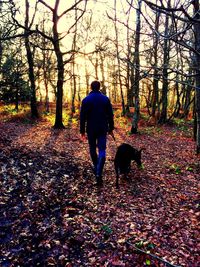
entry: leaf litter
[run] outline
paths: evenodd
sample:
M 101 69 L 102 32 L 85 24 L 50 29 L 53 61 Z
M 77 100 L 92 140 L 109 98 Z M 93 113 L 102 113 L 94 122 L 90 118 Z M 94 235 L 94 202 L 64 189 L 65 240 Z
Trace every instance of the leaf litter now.
M 0 197 L 0 263 L 1 267 L 18 266 L 125 266 L 168 266 L 164 262 L 160 261 L 157 257 L 175 266 L 199 267 L 199 249 L 198 245 L 199 227 L 199 210 L 198 185 L 200 165 L 200 158 L 194 154 L 194 142 L 190 137 L 174 133 L 174 128 L 163 126 L 162 131 L 148 131 L 142 128 L 140 134 L 129 136 L 124 128 L 118 127 L 115 131 L 116 142 L 108 136 L 107 153 L 107 159 L 104 172 L 104 186 L 100 188 L 96 187 L 89 156 L 87 142 L 80 142 L 78 128 L 67 128 L 63 130 L 52 129 L 47 123 L 41 122 L 35 125 L 23 125 L 19 123 L 0 123 L 0 177 L 1 192 Z M 133 162 L 129 178 L 125 180 L 121 177 L 119 191 L 115 187 L 115 177 L 113 161 L 117 146 L 123 142 L 127 142 L 137 148 L 145 148 L 142 157 L 144 166 L 144 170 L 138 170 Z M 150 254 L 157 256 L 151 258 Z

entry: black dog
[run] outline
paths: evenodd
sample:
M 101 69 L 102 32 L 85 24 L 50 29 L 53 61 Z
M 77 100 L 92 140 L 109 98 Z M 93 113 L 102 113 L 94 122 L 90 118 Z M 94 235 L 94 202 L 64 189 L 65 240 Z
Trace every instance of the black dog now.
M 116 174 L 116 186 L 119 187 L 118 181 L 119 179 L 119 173 L 127 175 L 128 174 L 130 170 L 131 162 L 133 160 L 136 162 L 138 167 L 142 167 L 141 158 L 141 153 L 142 149 L 140 150 L 134 149 L 131 145 L 124 143 L 118 147 L 114 161 L 115 168 Z

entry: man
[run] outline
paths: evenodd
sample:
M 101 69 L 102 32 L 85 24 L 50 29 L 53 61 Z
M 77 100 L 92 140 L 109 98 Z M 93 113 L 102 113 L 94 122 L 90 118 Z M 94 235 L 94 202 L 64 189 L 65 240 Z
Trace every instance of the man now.
M 97 185 L 102 185 L 103 182 L 102 177 L 102 173 L 105 161 L 106 155 L 106 139 L 107 133 L 111 134 L 114 128 L 114 124 L 112 106 L 108 97 L 104 95 L 100 92 L 100 81 L 93 81 L 91 84 L 91 91 L 88 96 L 83 99 L 81 108 L 80 117 L 80 132 L 83 139 L 85 138 L 85 129 L 87 133 L 90 152 L 90 154 L 93 164 L 97 182 Z M 97 147 L 98 149 L 98 155 L 97 152 Z

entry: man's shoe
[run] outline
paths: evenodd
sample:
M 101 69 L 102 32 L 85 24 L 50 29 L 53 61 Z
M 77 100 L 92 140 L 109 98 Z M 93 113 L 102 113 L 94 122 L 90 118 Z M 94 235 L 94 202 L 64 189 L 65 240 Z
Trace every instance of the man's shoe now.
M 103 184 L 102 176 L 96 175 L 96 182 L 97 180 L 96 185 L 98 186 L 102 186 Z
M 96 176 L 97 172 L 97 167 L 98 159 L 96 154 L 92 156 L 91 156 L 93 165 L 93 169 L 92 167 L 93 171 L 93 172 Z
M 97 171 L 96 176 L 102 177 L 102 174 L 105 162 L 105 157 L 99 157 L 97 167 Z
M 97 175 L 97 167 L 96 166 L 92 166 L 92 170 L 95 176 Z

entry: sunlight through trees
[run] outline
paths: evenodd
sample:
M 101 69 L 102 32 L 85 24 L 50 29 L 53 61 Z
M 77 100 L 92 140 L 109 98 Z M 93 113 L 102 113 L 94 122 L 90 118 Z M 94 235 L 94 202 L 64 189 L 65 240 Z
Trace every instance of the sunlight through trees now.
M 10 80 L 5 78 L 2 67 L 6 62 L 7 55 L 11 50 L 13 54 L 13 61 L 17 61 L 18 53 L 20 53 L 23 66 L 19 71 L 21 79 L 29 83 L 29 99 L 33 118 L 38 116 L 37 105 L 39 101 L 44 103 L 47 113 L 49 104 L 56 101 L 55 128 L 63 128 L 63 105 L 67 104 L 72 116 L 83 98 L 89 92 L 91 80 L 97 79 L 101 81 L 102 91 L 111 98 L 112 103 L 121 105 L 123 115 L 129 114 L 130 110 L 134 109 L 132 132 L 137 132 L 140 115 L 140 108 L 145 108 L 148 113 L 149 119 L 157 123 L 163 124 L 176 117 L 185 118 L 194 118 L 194 131 L 197 142 L 197 152 L 199 152 L 200 137 L 199 74 L 198 64 L 199 60 L 199 2 L 178 1 L 174 0 L 156 1 L 141 0 L 111 1 L 96 1 L 76 0 L 72 1 L 54 0 L 47 2 L 42 0 L 28 1 L 12 1 L 6 0 L 0 2 L 1 13 L 0 18 L 0 50 L 1 100 L 5 101 L 5 91 L 12 86 Z M 24 100 L 22 93 L 17 93 L 20 102 Z M 19 42 L 21 51 L 19 52 Z

